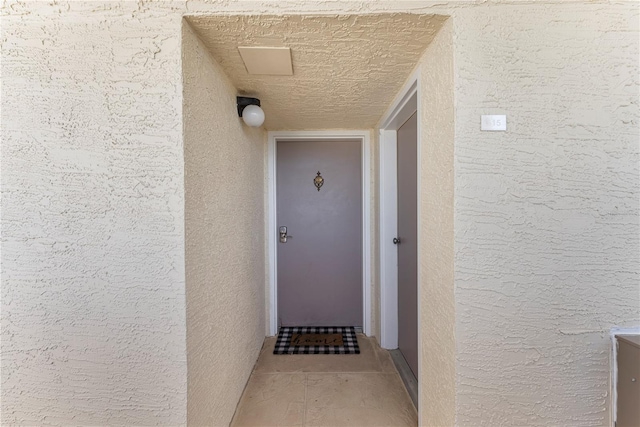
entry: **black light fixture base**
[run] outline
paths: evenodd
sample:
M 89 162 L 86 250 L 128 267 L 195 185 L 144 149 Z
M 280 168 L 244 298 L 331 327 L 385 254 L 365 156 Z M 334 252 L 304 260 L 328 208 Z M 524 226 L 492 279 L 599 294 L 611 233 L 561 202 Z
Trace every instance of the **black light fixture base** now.
M 237 105 L 238 113 L 239 117 L 242 117 L 242 113 L 245 107 L 249 105 L 256 105 L 260 107 L 261 106 L 260 101 L 259 99 L 250 97 L 237 96 Z

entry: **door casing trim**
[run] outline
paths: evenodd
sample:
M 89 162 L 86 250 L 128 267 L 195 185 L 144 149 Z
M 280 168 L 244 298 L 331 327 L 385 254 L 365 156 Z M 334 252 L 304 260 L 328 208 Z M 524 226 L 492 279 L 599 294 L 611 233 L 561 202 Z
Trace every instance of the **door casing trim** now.
M 380 208 L 379 221 L 380 239 L 379 243 L 380 311 L 380 346 L 386 349 L 398 349 L 398 266 L 397 247 L 391 242 L 397 234 L 397 130 L 410 118 L 413 113 L 417 113 L 417 133 L 418 137 L 417 152 L 417 201 L 418 235 L 420 234 L 421 204 L 421 140 L 421 119 L 419 73 L 419 68 L 408 80 L 379 123 L 379 186 Z M 417 256 L 418 260 L 418 270 L 417 275 L 418 291 L 418 370 L 421 365 L 421 346 L 420 297 L 421 293 L 420 240 L 418 236 Z
M 421 168 L 422 150 L 421 127 L 422 117 L 420 79 L 421 67 L 418 66 L 406 83 L 377 126 L 379 133 L 379 240 L 380 326 L 380 346 L 387 349 L 398 349 L 398 268 L 397 247 L 391 242 L 397 233 L 397 131 L 415 111 L 417 115 L 417 210 L 418 232 L 417 257 L 418 261 L 417 282 L 418 316 L 417 320 L 418 348 L 418 371 L 416 375 L 418 381 L 417 394 L 419 424 L 421 424 L 422 409 L 420 405 L 422 377 L 422 358 L 421 297 L 421 283 L 423 283 L 423 273 L 420 266 L 421 254 L 420 223 L 422 219 L 421 212 Z
M 362 251 L 363 331 L 365 335 L 371 335 L 371 208 L 371 163 L 370 130 L 342 130 L 338 131 L 268 131 L 267 176 L 267 238 L 269 301 L 269 335 L 276 335 L 278 331 L 277 298 L 277 240 L 276 187 L 276 164 L 277 159 L 276 148 L 277 141 L 294 140 L 304 142 L 335 140 L 344 139 L 361 141 L 362 169 L 361 185 L 362 189 Z

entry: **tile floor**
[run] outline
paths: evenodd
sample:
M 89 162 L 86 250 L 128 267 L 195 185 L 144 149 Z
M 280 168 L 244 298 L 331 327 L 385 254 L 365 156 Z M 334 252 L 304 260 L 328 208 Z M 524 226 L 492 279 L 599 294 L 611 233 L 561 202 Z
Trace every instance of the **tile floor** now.
M 387 351 L 380 348 L 374 340 L 359 333 L 358 338 L 361 353 L 357 355 L 272 355 L 275 337 L 267 338 L 253 372 L 240 401 L 231 425 L 235 427 L 300 426 L 335 427 L 346 426 L 352 427 L 359 426 L 400 427 L 417 425 L 417 413 Z

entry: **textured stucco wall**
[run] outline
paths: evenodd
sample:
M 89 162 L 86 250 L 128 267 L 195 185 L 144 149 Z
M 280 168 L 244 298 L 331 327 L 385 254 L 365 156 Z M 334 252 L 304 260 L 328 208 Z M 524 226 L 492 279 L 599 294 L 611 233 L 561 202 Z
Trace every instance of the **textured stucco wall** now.
M 187 395 L 185 337 L 182 126 L 180 71 L 180 15 L 159 5 L 150 13 L 131 3 L 50 5 L 45 2 L 7 3 L 2 18 L 2 372 L 1 425 L 176 425 L 185 424 Z
M 460 10 L 454 14 L 456 87 L 455 192 L 455 251 L 457 375 L 457 424 L 461 426 L 540 425 L 603 426 L 609 423 L 609 328 L 615 325 L 628 326 L 640 324 L 639 169 L 639 18 L 637 1 L 606 4 L 501 5 Z M 508 132 L 479 132 L 480 114 L 507 113 Z
M 265 337 L 264 313 L 265 309 L 264 194 L 264 164 L 266 137 L 264 130 L 246 127 L 238 116 L 235 106 L 236 89 L 185 21 L 183 33 L 184 122 L 186 269 L 188 400 L 187 411 L 189 424 L 196 426 L 228 426 Z
M 420 350 L 420 421 L 422 425 L 441 426 L 453 425 L 455 410 L 455 349 L 454 250 L 454 112 L 453 22 L 450 18 L 444 25 L 421 59 L 419 79 L 421 93 L 420 120 L 421 165 L 419 239 L 420 253 L 419 268 L 420 306 L 419 321 L 422 340 Z

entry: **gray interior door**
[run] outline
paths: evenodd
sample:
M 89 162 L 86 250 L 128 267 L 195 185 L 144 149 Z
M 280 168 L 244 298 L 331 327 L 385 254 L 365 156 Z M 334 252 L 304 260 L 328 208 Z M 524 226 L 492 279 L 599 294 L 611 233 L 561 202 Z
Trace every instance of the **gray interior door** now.
M 409 366 L 417 379 L 418 373 L 418 342 L 417 327 L 418 323 L 417 296 L 417 116 L 414 112 L 412 117 L 400 127 L 397 133 L 397 181 L 398 189 L 397 193 L 398 201 L 398 236 L 401 242 L 397 245 L 398 254 L 398 346 Z
M 281 326 L 362 326 L 363 311 L 362 278 L 362 246 L 361 141 L 332 141 L 310 142 L 278 141 L 277 146 L 277 165 L 276 186 L 278 227 L 287 227 L 288 238 L 284 244 L 279 238 L 277 256 L 277 298 L 279 322 Z M 313 182 L 319 172 L 324 181 L 319 190 Z

